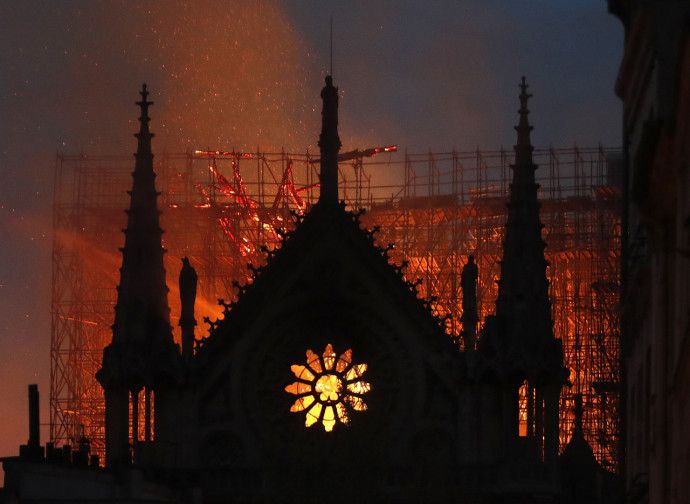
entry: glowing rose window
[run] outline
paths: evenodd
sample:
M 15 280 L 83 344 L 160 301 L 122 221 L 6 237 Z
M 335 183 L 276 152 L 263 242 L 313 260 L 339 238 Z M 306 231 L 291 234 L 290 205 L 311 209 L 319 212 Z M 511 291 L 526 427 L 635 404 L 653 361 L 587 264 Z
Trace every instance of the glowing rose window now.
M 299 380 L 284 388 L 287 392 L 299 396 L 289 411 L 294 412 L 306 411 L 305 426 L 310 427 L 316 423 L 321 422 L 326 432 L 331 432 L 338 421 L 346 425 L 350 423 L 349 412 L 354 411 L 363 411 L 368 409 L 361 396 L 371 390 L 371 385 L 360 379 L 367 368 L 367 364 L 352 364 L 352 350 L 348 349 L 336 359 L 336 355 L 331 344 L 328 344 L 321 358 L 311 350 L 306 350 L 307 365 L 292 365 L 291 370 Z

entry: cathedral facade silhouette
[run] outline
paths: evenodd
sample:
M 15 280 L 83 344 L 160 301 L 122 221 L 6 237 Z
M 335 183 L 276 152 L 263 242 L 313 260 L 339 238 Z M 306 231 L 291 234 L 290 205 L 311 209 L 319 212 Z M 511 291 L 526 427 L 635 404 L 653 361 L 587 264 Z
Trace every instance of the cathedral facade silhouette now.
M 581 410 L 570 445 L 559 455 L 559 393 L 568 383 L 561 342 L 554 336 L 536 182 L 527 105 L 530 96 L 523 76 L 503 257 L 495 314 L 486 318 L 479 335 L 466 331 L 463 350 L 446 334 L 444 325 L 382 249 L 375 244 L 373 234 L 338 199 L 338 91 L 329 76 L 321 93 L 323 102 L 320 147 L 320 199 L 292 229 L 284 234 L 281 247 L 268 253 L 266 264 L 254 270 L 249 284 L 238 286 L 236 301 L 224 305 L 224 316 L 212 323 L 207 339 L 194 341 L 196 273 L 186 261 L 180 274 L 182 347 L 173 341 L 151 143 L 148 91 L 143 87 L 136 159 L 111 343 L 105 349 L 98 379 L 104 389 L 106 405 L 106 469 L 75 467 L 47 484 L 42 455 L 25 447 L 24 457 L 5 458 L 6 492 L 19 502 L 38 502 L 42 485 L 47 500 L 58 490 L 67 501 L 152 502 L 420 502 L 602 502 L 610 496 L 611 476 L 599 467 L 581 432 Z M 476 321 L 474 277 L 470 266 L 463 278 L 465 320 Z

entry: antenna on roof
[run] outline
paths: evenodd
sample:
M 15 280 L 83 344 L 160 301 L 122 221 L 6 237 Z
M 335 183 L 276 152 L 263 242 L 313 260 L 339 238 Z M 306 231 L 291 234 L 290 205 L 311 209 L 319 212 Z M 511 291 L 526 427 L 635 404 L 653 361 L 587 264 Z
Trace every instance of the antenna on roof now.
M 333 75 L 333 18 L 331 15 L 330 22 L 330 72 L 331 78 Z

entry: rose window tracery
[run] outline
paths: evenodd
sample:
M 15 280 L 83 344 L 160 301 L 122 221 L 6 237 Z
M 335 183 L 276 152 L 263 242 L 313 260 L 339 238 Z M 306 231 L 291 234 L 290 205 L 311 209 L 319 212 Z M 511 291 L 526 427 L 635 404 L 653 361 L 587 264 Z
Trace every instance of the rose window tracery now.
M 291 412 L 306 412 L 305 426 L 309 427 L 320 422 L 326 431 L 330 432 L 338 422 L 349 426 L 351 411 L 365 411 L 368 407 L 361 397 L 371 390 L 371 384 L 360 379 L 367 369 L 367 364 L 352 364 L 352 349 L 347 350 L 339 356 L 334 352 L 332 345 L 328 344 L 321 358 L 311 350 L 306 351 L 307 365 L 292 365 L 291 369 L 298 380 L 285 387 L 286 391 L 298 397 L 290 409 Z

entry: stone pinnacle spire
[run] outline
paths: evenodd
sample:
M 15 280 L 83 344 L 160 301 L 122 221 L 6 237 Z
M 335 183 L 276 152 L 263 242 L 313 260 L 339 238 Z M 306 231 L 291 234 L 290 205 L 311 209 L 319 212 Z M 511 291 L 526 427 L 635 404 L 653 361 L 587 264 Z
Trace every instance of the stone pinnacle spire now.
M 511 165 L 513 177 L 510 189 L 509 209 L 507 218 L 498 296 L 496 303 L 496 317 L 502 320 L 503 327 L 511 333 L 509 339 L 511 345 L 516 345 L 526 350 L 544 341 L 553 339 L 551 307 L 548 295 L 549 284 L 546 273 L 547 263 L 544 256 L 545 243 L 541 234 L 543 226 L 539 214 L 538 190 L 539 186 L 535 181 L 535 171 L 537 167 L 532 160 L 533 148 L 530 141 L 531 127 L 528 120 L 527 100 L 532 96 L 526 93 L 527 85 L 522 77 L 520 100 L 521 106 L 519 111 L 520 119 L 516 128 L 518 138 L 515 147 L 515 164 Z
M 161 347 L 169 347 L 172 342 L 164 260 L 164 253 L 157 200 L 159 194 L 156 190 L 151 141 L 154 135 L 149 132 L 148 107 L 153 104 L 147 99 L 148 93 L 145 83 L 141 92 L 142 100 L 136 103 L 141 107 L 140 131 L 134 135 L 139 140 L 132 185 L 130 207 L 126 212 L 128 216 L 124 247 L 120 249 L 123 256 L 119 282 L 112 342 L 106 350 L 99 379 L 114 373 L 130 387 L 143 386 L 153 370 L 151 361 L 153 354 L 161 354 Z M 117 353 L 119 358 L 109 360 L 109 354 Z M 120 369 L 110 369 L 116 360 Z
M 539 214 L 538 185 L 535 181 L 536 166 L 533 162 L 527 104 L 530 95 L 526 93 L 527 85 L 523 76 L 521 85 L 519 123 L 516 129 L 518 138 L 515 147 L 515 163 L 511 165 L 512 175 L 500 276 L 495 316 L 487 317 L 479 350 L 504 378 L 505 418 L 514 418 L 506 422 L 505 439 L 511 441 L 518 435 L 532 438 L 532 443 L 523 445 L 526 450 L 549 465 L 557 461 L 559 446 L 559 394 L 562 386 L 567 382 L 568 372 L 563 363 L 563 349 L 561 340 L 554 337 L 547 273 L 547 262 L 544 255 L 545 243 L 542 238 L 542 225 Z M 527 417 L 523 426 L 518 423 L 517 410 L 522 399 L 526 401 Z
M 111 467 L 130 463 L 138 457 L 139 395 L 144 390 L 144 440 L 151 440 L 153 400 L 151 392 L 163 390 L 172 380 L 180 350 L 172 338 L 164 262 L 164 253 L 157 200 L 159 194 L 156 190 L 149 126 L 148 107 L 153 104 L 148 99 L 148 92 L 145 84 L 141 92 L 142 100 L 136 103 L 141 109 L 139 133 L 135 134 L 138 140 L 130 205 L 127 211 L 128 219 L 122 256 L 112 341 L 104 350 L 102 366 L 95 376 L 104 388 L 106 408 L 105 428 L 106 438 L 106 466 Z M 163 398 L 156 395 L 156 410 L 164 408 Z
M 138 343 L 151 344 L 153 339 L 165 337 L 170 333 L 169 309 L 167 299 L 166 273 L 164 266 L 164 254 L 157 202 L 159 194 L 156 190 L 151 141 L 154 135 L 149 132 L 148 107 L 154 103 L 147 100 L 148 94 L 145 83 L 141 92 L 142 100 L 136 103 L 141 107 L 140 132 L 134 135 L 139 139 L 131 194 L 131 204 L 128 212 L 128 225 L 125 231 L 125 245 L 122 251 L 123 257 L 114 331 L 114 339 L 121 337 L 134 341 L 139 335 L 133 334 L 148 328 L 145 334 L 140 335 L 144 340 Z M 120 330 L 119 323 L 124 319 L 129 328 Z M 154 334 L 149 330 L 155 327 Z
M 322 129 L 318 144 L 321 152 L 320 169 L 320 203 L 338 204 L 338 154 L 341 144 L 338 134 L 338 89 L 332 85 L 332 76 L 327 76 L 325 80 L 326 84 L 320 93 L 323 101 L 322 114 Z

